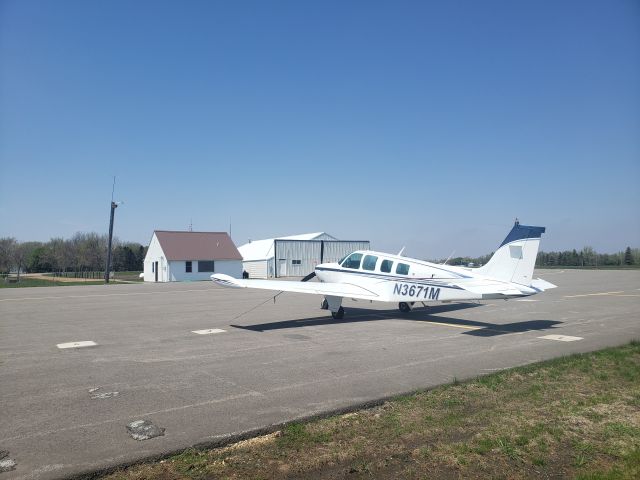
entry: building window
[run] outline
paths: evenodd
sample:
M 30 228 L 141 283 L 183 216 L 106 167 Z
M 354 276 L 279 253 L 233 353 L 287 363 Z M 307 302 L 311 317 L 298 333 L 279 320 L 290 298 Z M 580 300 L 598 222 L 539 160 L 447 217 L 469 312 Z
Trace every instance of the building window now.
M 214 271 L 214 262 L 213 260 L 209 261 L 200 260 L 199 262 L 198 260 L 198 272 L 209 272 L 213 273 Z
M 375 268 L 377 261 L 378 257 L 376 256 L 366 255 L 363 260 L 362 267 L 364 270 L 368 270 L 372 271 L 376 269 Z
M 292 260 L 292 265 L 301 265 L 301 260 Z
M 408 275 L 409 271 L 409 265 L 401 263 L 400 262 L 397 266 L 396 270 L 396 274 L 404 275 Z
M 187 273 L 191 273 L 192 271 L 192 261 L 186 261 L 185 266 L 185 272 Z
M 152 273 L 155 273 L 155 262 L 153 262 L 151 263 L 152 267 Z
M 392 269 L 393 261 L 389 260 L 383 260 L 381 264 L 380 271 L 386 273 L 390 273 Z

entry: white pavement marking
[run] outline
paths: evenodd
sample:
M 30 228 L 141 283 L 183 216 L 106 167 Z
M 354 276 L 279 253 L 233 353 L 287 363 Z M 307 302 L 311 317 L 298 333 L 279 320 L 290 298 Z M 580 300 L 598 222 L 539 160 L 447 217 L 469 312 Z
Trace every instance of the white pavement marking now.
M 428 320 L 423 322 L 420 324 L 427 325 L 435 325 L 446 326 L 464 329 L 473 330 L 478 330 L 486 327 L 476 326 L 464 325 L 442 322 L 430 321 Z
M 75 341 L 77 342 L 72 342 L 57 344 L 57 347 L 60 349 L 81 348 L 86 347 L 97 346 L 97 343 L 93 341 Z
M 571 336 L 561 335 L 552 334 L 550 335 L 542 336 L 537 338 L 544 339 L 553 340 L 567 342 L 582 340 L 584 338 L 582 337 Z
M 539 300 L 535 299 L 519 299 L 515 301 L 524 302 L 536 302 Z
M 604 292 L 594 293 L 584 294 L 574 295 L 564 296 L 564 298 L 575 298 L 579 297 L 598 296 L 611 295 L 622 294 L 625 292 L 623 291 L 616 291 L 612 292 Z
M 201 335 L 214 334 L 226 332 L 226 330 L 220 329 L 207 329 L 203 330 L 199 330 L 193 331 L 191 332 L 197 334 Z

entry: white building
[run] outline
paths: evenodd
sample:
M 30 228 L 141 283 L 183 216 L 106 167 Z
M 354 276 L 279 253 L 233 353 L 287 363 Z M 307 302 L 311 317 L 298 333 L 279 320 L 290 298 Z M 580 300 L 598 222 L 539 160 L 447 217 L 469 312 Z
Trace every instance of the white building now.
M 337 261 L 346 255 L 356 250 L 365 250 L 370 248 L 370 241 L 361 241 L 339 240 L 334 237 L 323 232 L 312 233 L 253 241 L 239 247 L 238 249 L 243 259 L 243 268 L 250 278 L 263 278 L 293 276 L 304 276 L 312 272 L 317 264 Z
M 223 273 L 240 279 L 242 273 L 242 257 L 227 232 L 154 231 L 144 262 L 144 282 L 159 282 L 209 280 L 211 273 Z

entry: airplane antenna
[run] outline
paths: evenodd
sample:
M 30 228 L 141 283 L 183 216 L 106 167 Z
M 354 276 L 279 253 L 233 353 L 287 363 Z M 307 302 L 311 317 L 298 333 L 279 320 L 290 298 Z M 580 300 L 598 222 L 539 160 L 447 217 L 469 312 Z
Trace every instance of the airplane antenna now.
M 447 258 L 442 264 L 442 265 L 446 265 L 447 263 L 451 258 L 454 254 L 455 253 L 455 249 Z
M 402 256 L 405 249 L 405 247 L 404 245 L 398 253 L 397 256 Z

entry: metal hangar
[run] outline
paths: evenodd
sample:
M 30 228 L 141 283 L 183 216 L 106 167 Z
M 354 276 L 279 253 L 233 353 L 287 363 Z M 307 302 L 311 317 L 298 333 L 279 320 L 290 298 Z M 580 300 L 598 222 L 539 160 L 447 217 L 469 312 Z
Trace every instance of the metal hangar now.
M 337 261 L 346 255 L 356 250 L 365 250 L 370 249 L 370 242 L 361 240 L 339 240 L 324 232 L 312 233 L 251 241 L 239 247 L 238 249 L 243 259 L 243 270 L 248 278 L 268 278 L 294 276 L 304 276 L 312 272 L 317 264 Z

